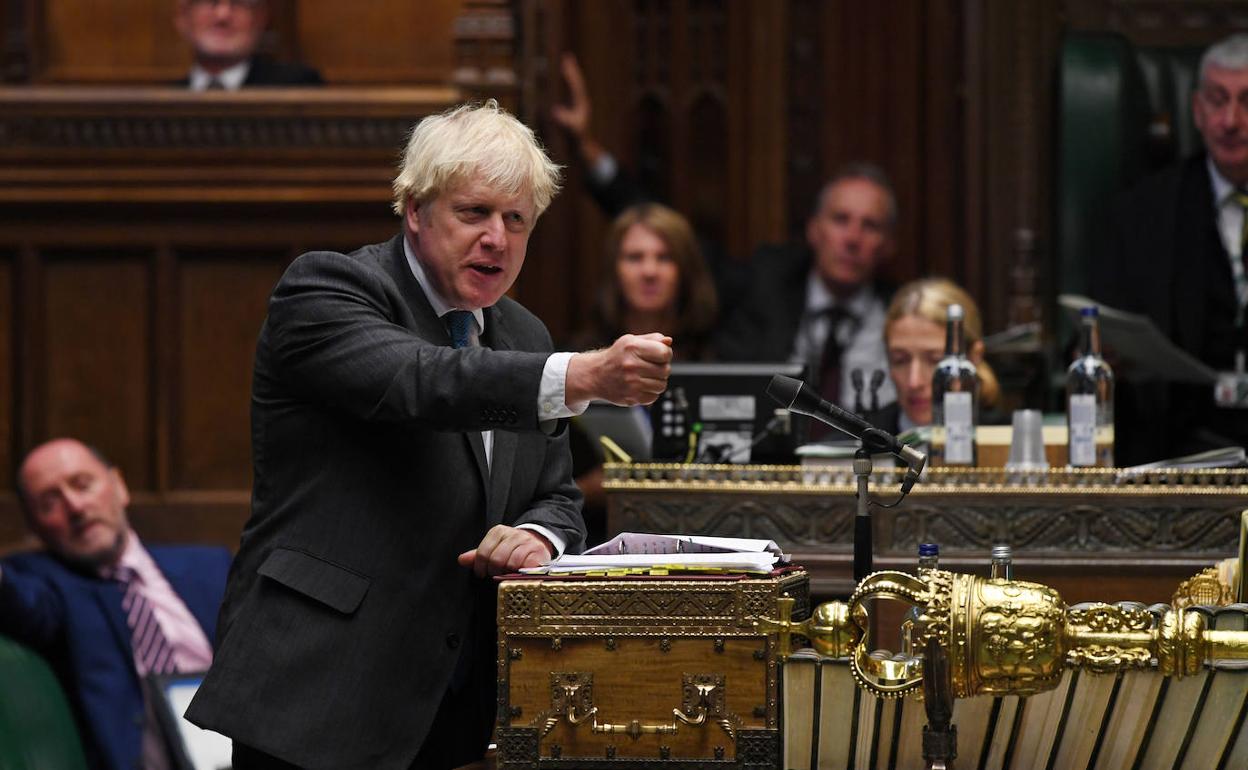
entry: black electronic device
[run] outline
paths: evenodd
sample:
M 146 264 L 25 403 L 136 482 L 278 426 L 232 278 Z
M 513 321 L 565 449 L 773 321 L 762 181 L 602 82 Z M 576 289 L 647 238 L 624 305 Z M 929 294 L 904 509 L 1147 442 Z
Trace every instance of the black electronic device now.
M 807 367 L 800 363 L 704 363 L 676 362 L 672 366 L 667 389 L 650 408 L 653 442 L 652 457 L 657 461 L 713 463 L 791 463 L 795 461 L 794 449 L 806 441 L 809 420 L 776 409 L 776 404 L 766 394 L 768 384 L 776 373 L 801 379 Z

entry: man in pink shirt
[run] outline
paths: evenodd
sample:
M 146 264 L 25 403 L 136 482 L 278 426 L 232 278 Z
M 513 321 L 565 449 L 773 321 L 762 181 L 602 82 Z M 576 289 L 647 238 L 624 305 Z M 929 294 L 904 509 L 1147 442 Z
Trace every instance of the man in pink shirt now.
M 151 675 L 204 671 L 212 661 L 211 641 L 231 556 L 225 548 L 200 546 L 146 547 L 127 523 L 129 493 L 120 471 L 97 452 L 75 439 L 55 439 L 36 448 L 22 461 L 16 485 L 28 525 L 47 550 L 22 554 L 0 561 L 0 631 L 32 647 L 48 658 L 75 704 L 84 746 L 92 768 L 170 768 L 170 753 L 149 697 Z

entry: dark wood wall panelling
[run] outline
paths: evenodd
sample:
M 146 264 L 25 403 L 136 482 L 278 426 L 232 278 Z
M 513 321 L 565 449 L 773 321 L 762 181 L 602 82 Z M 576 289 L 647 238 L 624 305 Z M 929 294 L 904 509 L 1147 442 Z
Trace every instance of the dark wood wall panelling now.
M 1061 17 L 1067 27 L 1082 30 L 1110 30 L 1119 32 L 1138 45 L 1155 46 L 1182 46 L 1203 45 L 1236 31 L 1248 30 L 1248 6 L 1240 0 L 1065 0 L 1061 4 Z
M 613 0 L 590 3 L 579 0 L 524 0 L 519 3 L 523 25 L 525 117 L 538 128 L 556 159 L 567 167 L 565 191 L 540 223 L 529 250 L 542 264 L 529 263 L 521 279 L 521 297 L 548 312 L 543 316 L 557 336 L 566 336 L 584 323 L 606 266 L 601 243 L 608 222 L 585 193 L 583 171 L 573 145 L 549 117 L 552 105 L 566 97 L 557 62 L 564 51 L 575 53 L 584 71 L 593 105 L 592 132 L 653 195 L 688 215 L 700 232 L 723 246 L 730 256 L 743 257 L 758 243 L 785 237 L 786 124 L 785 93 L 775 85 L 786 81 L 787 15 L 785 3 L 731 3 L 720 0 Z M 576 303 L 567 303 L 568 292 L 574 292 Z
M 896 282 L 934 273 L 949 275 L 988 297 L 1008 267 L 1008 239 L 983 236 L 989 220 L 1008 219 L 1007 232 L 1018 228 L 1018 205 L 1006 212 L 981 210 L 993 204 L 983 183 L 986 138 L 1001 121 L 985 102 L 998 84 L 987 80 L 986 51 L 968 54 L 967 35 L 999 35 L 1002 51 L 1033 30 L 1017 28 L 1012 10 L 991 27 L 975 28 L 977 8 L 972 0 L 860 3 L 839 0 L 763 2 L 617 0 L 592 4 L 567 0 L 527 0 L 527 22 L 541 27 L 526 54 L 541 63 L 530 68 L 529 89 L 536 97 L 526 108 L 561 161 L 569 165 L 568 186 L 534 239 L 546 251 L 572 250 L 576 257 L 565 269 L 582 297 L 591 297 L 603 270 L 600 239 L 607 223 L 585 195 L 574 149 L 548 118 L 550 105 L 564 97 L 556 65 L 561 51 L 575 51 L 586 73 L 594 105 L 593 132 L 658 196 L 684 212 L 734 259 L 746 259 L 760 242 L 799 238 L 820 186 L 841 166 L 856 159 L 876 162 L 893 178 L 899 197 L 898 256 L 886 271 Z M 575 307 L 555 310 L 552 327 L 582 323 L 589 307 L 583 300 Z M 1008 172 L 1021 161 L 1011 156 L 996 158 L 998 170 Z M 1004 308 L 988 302 L 989 326 L 1004 317 Z M 1028 211 L 1025 221 L 1036 229 L 1042 213 Z
M 0 22 L 6 25 L 11 40 L 7 52 L 17 61 L 6 79 L 38 83 L 168 83 L 183 77 L 190 63 L 190 51 L 173 26 L 177 0 L 126 0 L 122 3 L 81 0 L 4 0 L 0 5 Z M 453 61 L 453 27 L 465 0 L 435 0 L 344 3 L 339 0 L 269 0 L 271 25 L 262 42 L 262 50 L 281 60 L 302 60 L 315 64 L 331 84 L 383 84 L 445 83 Z
M 248 505 L 250 481 L 249 393 L 254 345 L 272 286 L 292 258 L 313 247 L 346 250 L 393 236 L 398 222 L 389 211 L 389 186 L 403 138 L 414 121 L 459 100 L 452 30 L 462 2 L 389 3 L 386 15 L 330 2 L 273 2 L 274 23 L 264 46 L 281 58 L 306 58 L 341 88 L 193 96 L 179 90 L 147 87 L 176 78 L 185 70 L 185 52 L 171 25 L 173 1 L 131 2 L 122 15 L 113 6 L 67 0 L 0 0 L 5 80 L 14 85 L 0 89 L 0 463 L 0 551 L 24 538 L 8 474 L 28 448 L 55 435 L 74 435 L 96 444 L 121 466 L 132 491 L 131 517 L 147 537 L 236 543 Z M 362 49 L 385 54 L 361 58 Z
M 0 405 L 0 429 L 6 470 L 29 447 L 52 436 L 75 435 L 96 444 L 122 468 L 135 499 L 131 513 L 141 532 L 164 538 L 191 537 L 235 544 L 246 511 L 250 484 L 249 394 L 254 346 L 272 286 L 291 259 L 311 247 L 347 250 L 392 236 L 396 224 L 383 206 L 272 205 L 260 208 L 204 204 L 133 208 L 117 219 L 117 207 L 79 202 L 72 229 L 36 206 L 7 207 L 0 223 L 5 242 L 15 235 L 25 256 L 21 271 L 13 271 L 11 258 L 0 261 L 0 298 L 11 311 L 0 319 L 0 353 L 15 365 L 2 368 L 0 383 L 7 396 Z M 0 543 L 12 543 L 21 535 L 11 497 L 0 497 Z

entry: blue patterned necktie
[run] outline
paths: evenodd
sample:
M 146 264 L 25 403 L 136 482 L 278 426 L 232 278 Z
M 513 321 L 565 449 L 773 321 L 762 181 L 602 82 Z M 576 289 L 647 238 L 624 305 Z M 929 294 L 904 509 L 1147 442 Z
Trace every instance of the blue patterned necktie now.
M 471 346 L 471 332 L 474 320 L 472 312 L 464 310 L 452 310 L 444 315 L 450 335 L 453 347 L 457 349 Z
M 176 663 L 173 657 L 174 651 L 158 622 L 151 605 L 142 592 L 136 572 L 129 567 L 117 567 L 111 577 L 123 586 L 122 609 L 132 633 L 133 654 L 140 674 L 167 674 L 176 672 Z

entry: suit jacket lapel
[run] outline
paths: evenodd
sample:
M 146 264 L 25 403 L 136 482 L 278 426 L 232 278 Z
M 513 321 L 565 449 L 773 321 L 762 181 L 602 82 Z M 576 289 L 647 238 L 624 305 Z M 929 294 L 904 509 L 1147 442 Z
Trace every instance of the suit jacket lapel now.
M 769 341 L 769 349 L 776 352 L 777 359 L 783 357 L 785 351 L 792 351 L 805 314 L 808 277 L 813 264 L 813 255 L 808 247 L 803 246 L 802 258 L 788 265 L 789 271 L 778 288 L 778 302 L 777 315 L 781 318 L 780 322 L 772 327 L 772 337 Z
M 407 301 L 414 323 L 413 330 L 429 341 L 449 347 L 451 343 L 449 332 L 442 321 L 435 314 L 419 283 L 412 273 L 404 251 L 403 240 L 405 236 L 401 233 L 390 242 L 391 254 L 389 264 L 391 273 Z M 490 471 L 486 458 L 482 437 L 478 431 L 466 431 L 464 435 L 476 464 L 479 478 L 484 489 L 489 490 Z
M 107 619 L 110 627 L 117 640 L 120 649 L 132 650 L 132 633 L 128 624 L 121 606 L 121 599 L 122 593 L 119 585 L 107 580 L 84 578 L 79 578 L 88 589 L 99 606 L 101 611 Z
M 487 478 L 488 482 L 487 527 L 502 522 L 510 489 L 510 480 L 512 473 L 517 445 L 517 437 L 514 432 L 496 429 L 493 433 L 493 449 L 491 470 Z M 514 349 L 514 344 L 504 324 L 500 323 L 501 314 L 495 307 L 485 308 L 486 330 L 482 343 L 493 350 L 507 350 Z
M 1178 199 L 1166 214 L 1164 235 L 1166 255 L 1176 263 L 1171 266 L 1175 284 L 1168 308 L 1174 330 L 1174 339 L 1187 350 L 1201 351 L 1207 312 L 1205 292 L 1213 275 L 1225 274 L 1230 280 L 1229 260 L 1218 232 L 1211 183 L 1203 154 L 1184 165 L 1177 189 Z M 1228 266 L 1224 272 L 1220 268 L 1224 265 Z

